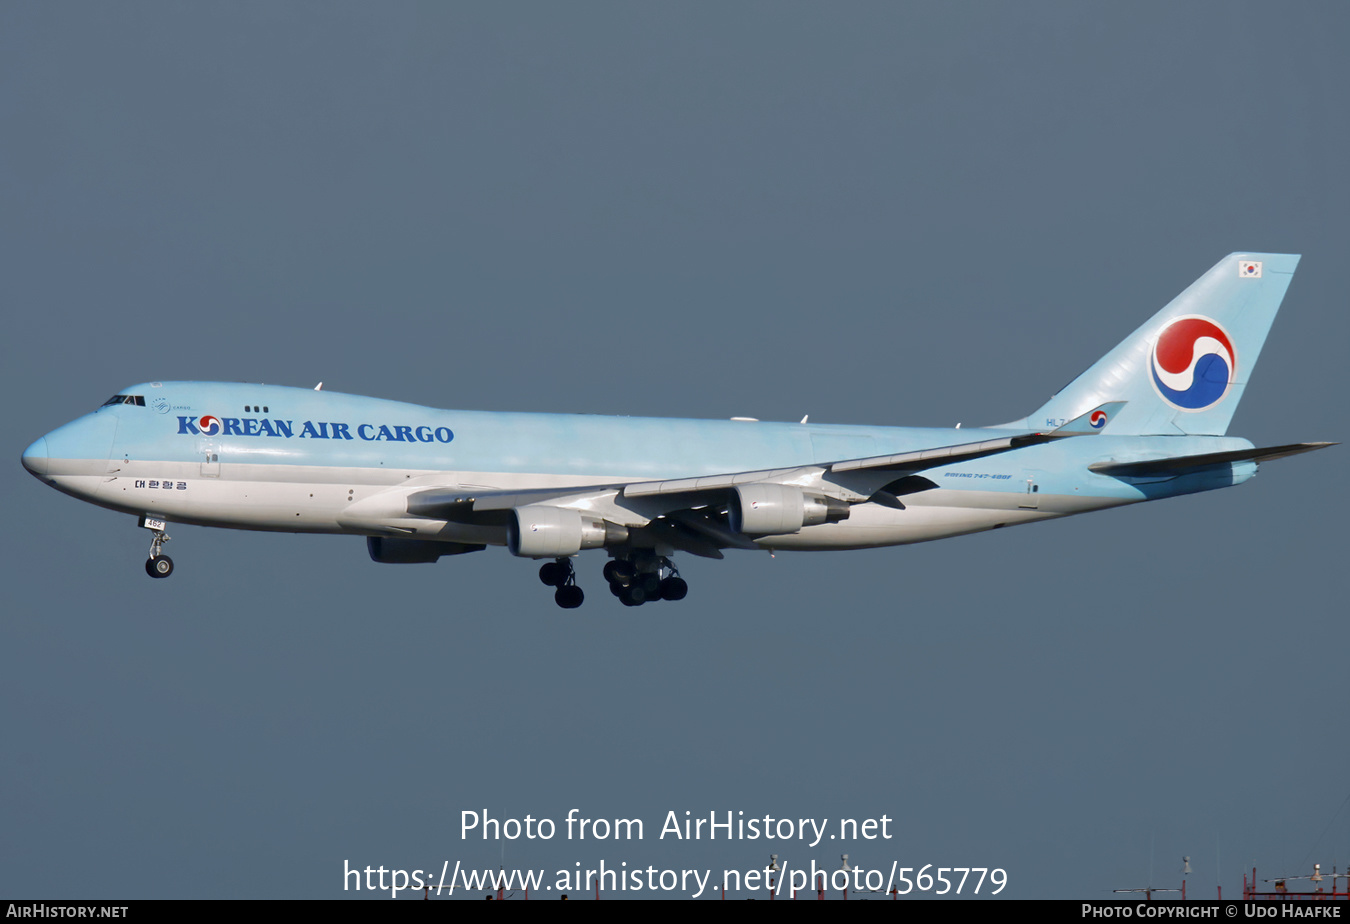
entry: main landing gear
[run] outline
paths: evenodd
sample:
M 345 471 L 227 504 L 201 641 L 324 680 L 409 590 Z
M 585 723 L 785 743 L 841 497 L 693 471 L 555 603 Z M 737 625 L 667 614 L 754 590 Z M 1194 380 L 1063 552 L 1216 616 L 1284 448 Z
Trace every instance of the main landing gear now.
M 169 577 L 173 573 L 174 567 L 173 560 L 161 552 L 163 544 L 171 539 L 164 530 L 166 524 L 162 521 L 146 519 L 141 525 L 152 530 L 153 535 L 148 559 L 145 564 L 145 570 L 150 577 L 160 579 Z
M 611 592 L 626 606 L 639 606 L 644 603 L 662 600 L 681 600 L 687 595 L 688 587 L 669 558 L 646 552 L 641 552 L 626 557 L 614 558 L 605 565 L 603 572 Z M 579 607 L 584 599 L 584 593 L 576 583 L 575 570 L 571 559 L 565 557 L 543 563 L 538 571 L 541 583 L 555 588 L 555 600 L 560 607 L 567 609 Z
M 551 562 L 547 562 L 540 567 L 539 576 L 542 583 L 557 588 L 554 595 L 557 605 L 566 609 L 578 608 L 584 600 L 584 592 L 575 582 L 575 572 L 570 558 L 560 558 Z
M 674 601 L 683 599 L 687 595 L 688 585 L 679 575 L 672 562 L 664 556 L 644 555 L 631 558 L 615 558 L 605 565 L 603 573 L 610 586 L 610 591 L 626 606 L 639 606 L 646 602 L 665 600 Z

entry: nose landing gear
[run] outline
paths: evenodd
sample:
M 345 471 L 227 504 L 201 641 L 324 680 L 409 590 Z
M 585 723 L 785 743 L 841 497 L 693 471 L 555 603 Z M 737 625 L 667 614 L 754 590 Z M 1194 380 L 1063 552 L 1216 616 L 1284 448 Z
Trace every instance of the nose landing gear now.
M 145 564 L 145 570 L 150 577 L 160 579 L 169 577 L 173 573 L 174 567 L 173 560 L 161 552 L 163 544 L 171 539 L 165 531 L 166 521 L 145 517 L 141 521 L 140 525 L 152 531 L 152 540 L 148 558 Z

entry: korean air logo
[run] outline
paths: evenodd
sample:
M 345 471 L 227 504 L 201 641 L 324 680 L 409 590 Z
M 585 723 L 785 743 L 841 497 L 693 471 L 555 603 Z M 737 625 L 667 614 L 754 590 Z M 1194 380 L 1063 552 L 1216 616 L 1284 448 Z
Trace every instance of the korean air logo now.
M 206 415 L 199 419 L 197 426 L 204 435 L 211 436 L 219 435 L 221 431 L 222 427 L 220 420 L 214 416 Z
M 1233 380 L 1236 369 L 1236 352 L 1226 331 L 1214 320 L 1199 316 L 1183 316 L 1173 320 L 1161 330 L 1153 347 L 1150 359 L 1152 380 L 1158 393 L 1168 404 L 1185 411 L 1203 411 L 1213 406 L 1224 398 Z
M 1105 426 L 1108 420 L 1108 415 L 1103 410 L 1096 410 L 1091 415 L 1089 419 L 1089 424 L 1093 429 L 1100 430 Z

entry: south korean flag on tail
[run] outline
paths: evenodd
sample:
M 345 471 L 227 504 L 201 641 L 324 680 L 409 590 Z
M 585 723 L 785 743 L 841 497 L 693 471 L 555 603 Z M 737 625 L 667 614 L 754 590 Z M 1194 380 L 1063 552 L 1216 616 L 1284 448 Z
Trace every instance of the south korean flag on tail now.
M 1249 261 L 1245 260 L 1239 262 L 1239 278 L 1262 278 L 1262 262 L 1258 261 Z

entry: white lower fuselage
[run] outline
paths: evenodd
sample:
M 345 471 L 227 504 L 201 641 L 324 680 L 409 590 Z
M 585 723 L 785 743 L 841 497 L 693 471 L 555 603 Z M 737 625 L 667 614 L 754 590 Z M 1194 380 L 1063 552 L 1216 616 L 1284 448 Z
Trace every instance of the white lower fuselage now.
M 467 493 L 604 485 L 825 462 L 974 440 L 1008 431 L 951 430 L 443 411 L 368 398 L 269 386 L 172 383 L 138 386 L 164 407 L 108 406 L 46 435 L 44 467 L 33 472 L 62 491 L 113 510 L 189 524 L 255 530 L 389 536 L 504 546 L 506 526 L 409 515 L 408 496 L 434 488 L 461 489 Z M 899 505 L 853 503 L 846 519 L 750 540 L 761 548 L 811 550 L 868 548 L 925 541 L 1221 486 L 1176 479 L 1139 485 L 1089 472 L 1087 465 L 1104 460 L 1153 457 L 1251 446 L 1232 438 L 1100 436 L 1038 446 L 925 471 L 934 487 L 899 497 Z M 640 530 L 651 514 L 638 505 L 618 503 L 611 495 L 558 502 Z M 197 431 L 201 420 L 217 421 L 212 434 Z M 224 417 L 244 404 L 249 417 Z

